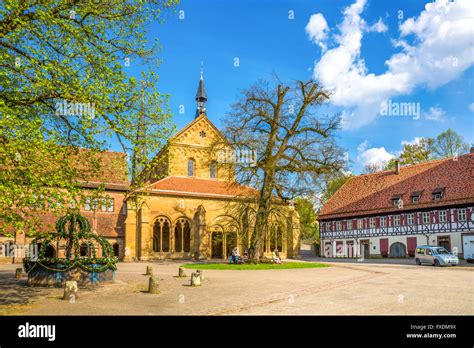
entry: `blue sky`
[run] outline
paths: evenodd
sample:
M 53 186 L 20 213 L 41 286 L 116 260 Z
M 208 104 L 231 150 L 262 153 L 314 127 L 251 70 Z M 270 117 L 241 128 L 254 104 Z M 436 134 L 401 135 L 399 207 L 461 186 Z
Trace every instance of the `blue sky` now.
M 282 81 L 305 80 L 315 77 L 336 93 L 334 101 L 324 112 L 342 112 L 346 120 L 344 128 L 338 134 L 338 143 L 348 151 L 353 173 L 359 173 L 364 163 L 386 159 L 396 155 L 404 142 L 411 142 L 420 137 L 435 136 L 450 127 L 463 136 L 468 143 L 474 143 L 473 121 L 474 101 L 472 84 L 474 69 L 472 25 L 465 25 L 472 7 L 465 2 L 450 4 L 440 1 L 427 9 L 426 1 L 362 0 L 345 1 L 337 0 L 248 1 L 183 0 L 175 12 L 165 14 L 163 24 L 153 23 L 148 30 L 149 39 L 158 38 L 162 46 L 159 56 L 163 61 L 159 69 L 161 92 L 169 93 L 174 123 L 180 128 L 193 120 L 195 109 L 195 97 L 202 60 L 204 64 L 204 78 L 209 99 L 207 105 L 208 117 L 219 127 L 243 88 L 247 88 L 260 78 L 271 78 L 272 73 L 276 73 Z M 403 116 L 384 117 L 379 114 L 381 101 L 418 103 L 421 111 L 420 118 Z M 132 62 L 128 72 L 134 75 L 141 69 Z M 448 27 L 448 35 L 437 28 Z M 184 114 L 178 113 L 181 105 L 186 109 Z M 234 66 L 235 58 L 239 58 L 239 67 Z

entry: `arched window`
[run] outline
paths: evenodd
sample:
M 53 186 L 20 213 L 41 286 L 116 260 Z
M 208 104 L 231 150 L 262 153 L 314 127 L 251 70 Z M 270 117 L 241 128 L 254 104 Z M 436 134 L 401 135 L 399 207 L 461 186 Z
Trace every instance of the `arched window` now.
M 215 178 L 217 177 L 216 162 L 214 161 L 213 160 L 210 164 L 210 178 Z
M 154 222 L 153 235 L 153 250 L 156 252 L 169 252 L 170 240 L 170 224 L 169 220 L 164 217 L 160 217 Z
M 188 176 L 193 177 L 195 172 L 195 160 L 193 159 L 188 159 Z
M 190 244 L 191 230 L 189 220 L 182 218 L 176 222 L 175 231 L 175 252 L 190 252 Z
M 116 243 L 114 245 L 113 243 L 113 248 L 114 256 L 119 257 L 119 245 L 120 244 Z

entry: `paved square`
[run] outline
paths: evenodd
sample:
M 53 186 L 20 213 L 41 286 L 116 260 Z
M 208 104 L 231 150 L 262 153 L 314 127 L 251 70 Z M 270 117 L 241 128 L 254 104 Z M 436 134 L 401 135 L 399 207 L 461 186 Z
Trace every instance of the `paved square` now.
M 160 263 L 119 263 L 115 284 L 88 289 L 80 289 L 79 297 L 75 303 L 61 300 L 63 290 L 56 288 L 30 288 L 26 286 L 26 279 L 14 280 L 14 269 L 19 265 L 0 265 L 0 314 L 5 315 L 193 315 L 260 314 L 281 315 L 397 315 L 474 315 L 474 267 L 437 268 L 429 266 L 420 266 L 397 264 L 349 263 L 342 262 L 330 263 L 332 267 L 324 268 L 280 270 L 232 271 L 206 270 L 202 287 L 189 287 L 191 270 L 187 270 L 187 278 L 177 278 L 180 262 L 169 261 Z M 157 295 L 147 293 L 148 276 L 144 276 L 146 265 L 152 265 L 159 282 L 161 293 Z

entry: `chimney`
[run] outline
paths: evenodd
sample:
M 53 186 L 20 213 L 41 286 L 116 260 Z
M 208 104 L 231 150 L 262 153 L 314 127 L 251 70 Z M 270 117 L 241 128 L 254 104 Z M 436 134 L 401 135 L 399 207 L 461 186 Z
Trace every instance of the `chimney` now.
M 471 146 L 470 150 L 470 154 L 474 154 L 474 146 Z
M 395 166 L 394 171 L 395 169 L 395 174 L 399 174 L 400 172 L 400 161 L 401 160 L 397 159 L 395 161 Z

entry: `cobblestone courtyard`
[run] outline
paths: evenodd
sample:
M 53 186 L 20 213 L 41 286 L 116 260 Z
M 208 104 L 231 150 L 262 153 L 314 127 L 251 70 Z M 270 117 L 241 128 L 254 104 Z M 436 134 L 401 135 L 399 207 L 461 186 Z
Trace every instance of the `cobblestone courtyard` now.
M 177 278 L 179 262 L 142 263 L 119 263 L 115 284 L 88 289 L 80 289 L 79 297 L 75 303 L 62 300 L 62 289 L 52 288 L 30 288 L 26 286 L 26 278 L 14 280 L 14 269 L 20 265 L 0 265 L 0 314 L 5 315 L 211 315 L 219 314 L 322 315 L 369 315 L 373 314 L 454 315 L 474 315 L 474 267 L 460 267 L 440 268 L 399 264 L 384 264 L 331 262 L 331 267 L 325 268 L 278 270 L 232 271 L 206 270 L 202 287 L 189 287 L 191 270 L 187 270 L 187 278 Z M 147 293 L 148 276 L 144 275 L 147 264 L 153 266 L 155 276 L 159 279 L 161 293 L 157 295 Z

